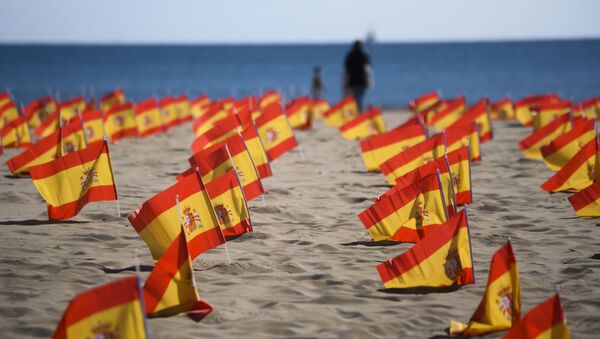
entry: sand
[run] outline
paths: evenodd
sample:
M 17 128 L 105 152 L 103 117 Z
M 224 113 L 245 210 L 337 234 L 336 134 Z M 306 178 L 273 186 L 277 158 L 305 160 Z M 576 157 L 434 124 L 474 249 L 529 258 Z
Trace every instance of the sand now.
M 365 172 L 357 142 L 344 141 L 337 131 L 317 122 L 313 130 L 296 132 L 306 159 L 295 149 L 272 164 L 274 176 L 264 181 L 266 206 L 258 199 L 250 204 L 255 231 L 228 243 L 233 262 L 229 266 L 223 248 L 212 249 L 194 261 L 194 274 L 201 297 L 216 309 L 199 324 L 183 316 L 148 320 L 151 335 L 156 338 L 207 337 L 324 337 L 391 337 L 426 338 L 443 334 L 451 319 L 466 322 L 479 302 L 486 284 L 491 256 L 511 235 L 521 275 L 523 310 L 527 310 L 554 294 L 554 284 L 560 284 L 569 328 L 574 338 L 593 338 L 600 332 L 600 220 L 576 217 L 564 194 L 547 194 L 538 187 L 551 173 L 542 162 L 523 159 L 516 143 L 528 133 L 527 129 L 503 122 L 495 122 L 495 140 L 483 145 L 483 163 L 473 166 L 474 203 L 470 209 L 471 232 L 477 283 L 449 293 L 407 294 L 386 294 L 374 266 L 400 253 L 412 245 L 368 246 L 369 237 L 356 215 L 370 204 L 371 199 L 387 190 L 382 174 Z M 186 168 L 192 134 L 189 124 L 146 139 L 128 139 L 110 147 L 121 201 L 122 216 L 117 217 L 115 202 L 91 203 L 70 222 L 47 223 L 45 205 L 29 178 L 11 178 L 6 166 L 0 166 L 0 338 L 50 337 L 68 302 L 74 295 L 91 287 L 133 274 L 134 251 L 139 249 L 144 279 L 152 268 L 151 254 L 125 217 L 149 197 L 175 182 L 175 175 Z M 384 113 L 387 126 L 394 126 L 408 117 L 408 112 L 388 112 Z M 9 149 L 1 161 L 18 152 Z

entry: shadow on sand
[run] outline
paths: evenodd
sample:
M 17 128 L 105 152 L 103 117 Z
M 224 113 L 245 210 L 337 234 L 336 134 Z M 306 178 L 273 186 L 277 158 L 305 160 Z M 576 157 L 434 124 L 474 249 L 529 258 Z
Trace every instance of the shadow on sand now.
M 357 246 L 376 247 L 385 247 L 399 245 L 403 243 L 391 241 L 354 241 L 356 242 L 343 243 L 339 245 L 346 246 Z
M 459 285 L 453 285 L 455 286 L 443 287 L 425 287 L 403 288 L 392 288 L 378 289 L 378 292 L 393 294 L 423 294 L 444 293 L 448 293 L 456 291 L 462 287 Z
M 0 225 L 9 225 L 32 226 L 41 225 L 60 224 L 82 224 L 89 223 L 89 221 L 84 221 L 68 220 L 64 221 L 50 220 L 41 220 L 28 219 L 24 220 L 14 220 L 0 221 Z
M 101 268 L 105 273 L 110 274 L 115 274 L 129 271 L 131 272 L 135 272 L 137 267 L 133 266 L 128 266 L 130 267 L 120 268 L 111 268 L 105 267 Z M 146 265 L 140 265 L 140 271 L 143 272 L 150 272 L 153 270 L 154 266 Z

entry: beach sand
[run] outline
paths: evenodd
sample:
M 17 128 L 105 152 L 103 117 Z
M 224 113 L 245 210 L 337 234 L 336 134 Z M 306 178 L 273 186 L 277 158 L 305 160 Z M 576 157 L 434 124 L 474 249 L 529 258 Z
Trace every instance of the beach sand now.
M 426 338 L 443 334 L 451 319 L 466 322 L 475 310 L 485 289 L 491 256 L 511 236 L 521 275 L 523 313 L 554 294 L 554 284 L 559 284 L 570 331 L 574 338 L 595 338 L 600 332 L 600 219 L 576 218 L 565 194 L 547 194 L 538 186 L 553 173 L 541 162 L 523 159 L 516 143 L 530 131 L 512 123 L 494 122 L 495 139 L 482 146 L 483 162 L 472 167 L 474 202 L 469 208 L 476 283 L 451 293 L 406 294 L 385 293 L 375 267 L 378 263 L 399 254 L 412 245 L 367 246 L 370 238 L 356 215 L 371 204 L 371 199 L 387 190 L 383 174 L 365 172 L 358 143 L 344 140 L 335 129 L 325 127 L 319 120 L 312 130 L 296 132 L 305 157 L 296 149 L 272 163 L 274 176 L 265 180 L 265 206 L 260 198 L 250 203 L 255 232 L 227 243 L 234 263 L 229 266 L 223 247 L 211 250 L 194 260 L 194 274 L 201 298 L 214 306 L 215 311 L 198 324 L 183 316 L 148 320 L 151 336 L 156 338 L 211 337 L 239 338 L 287 337 L 391 337 Z M 143 278 L 147 276 L 153 265 L 149 251 L 127 220 L 127 216 L 147 199 L 175 182 L 175 175 L 186 169 L 193 134 L 188 123 L 161 135 L 143 139 L 129 139 L 110 146 L 121 205 L 121 216 L 117 218 L 115 201 L 89 204 L 72 220 L 59 223 L 47 223 L 46 207 L 29 178 L 11 178 L 4 163 L 0 168 L 0 338 L 50 337 L 70 299 L 78 293 L 103 283 L 133 274 L 134 251 L 139 249 Z M 388 128 L 408 119 L 408 112 L 387 111 L 384 115 Z M 8 149 L 2 159 L 3 163 L 18 151 Z

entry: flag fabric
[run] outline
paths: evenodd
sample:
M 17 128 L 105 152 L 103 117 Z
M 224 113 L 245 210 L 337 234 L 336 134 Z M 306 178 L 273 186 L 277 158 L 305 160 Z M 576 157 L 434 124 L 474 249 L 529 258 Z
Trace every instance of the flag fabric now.
M 360 115 L 346 122 L 338 128 L 343 137 L 348 140 L 363 139 L 368 138 L 372 136 L 379 135 L 385 132 L 385 125 L 383 117 L 381 113 L 381 108 L 375 107 Z
M 467 205 L 473 203 L 471 179 L 471 159 L 469 146 L 466 146 L 448 153 L 446 157 L 449 165 L 452 176 L 452 181 L 457 205 Z
M 531 126 L 533 118 L 533 114 L 532 110 L 538 107 L 540 102 L 544 100 L 553 101 L 557 101 L 558 97 L 554 94 L 547 95 L 534 95 L 525 97 L 519 100 L 514 103 L 515 116 L 517 120 L 524 126 Z
M 381 171 L 390 185 L 394 185 L 396 178 L 405 174 L 424 164 L 443 156 L 445 153 L 445 142 L 443 133 L 439 133 L 419 143 L 414 145 L 383 162 L 379 167 Z
M 193 122 L 193 128 L 195 136 L 200 136 L 208 131 L 213 128 L 215 122 L 228 117 L 232 114 L 218 103 L 216 103 L 207 108 L 206 112 L 202 115 L 196 118 Z
M 600 178 L 600 158 L 598 152 L 598 143 L 595 137 L 582 147 L 563 167 L 544 183 L 540 187 L 547 192 L 558 192 L 570 190 L 574 190 L 578 191 L 587 187 Z
M 238 132 L 242 127 L 236 115 L 230 115 L 215 122 L 212 128 L 198 137 L 196 137 L 192 143 L 191 147 L 194 153 L 197 153 L 230 137 L 238 133 Z
M 29 126 L 34 129 L 40 126 L 42 122 L 46 120 L 57 108 L 55 101 L 49 96 L 32 101 L 24 107 L 24 113 L 27 119 Z
M 7 101 L 4 105 L 0 106 L 0 129 L 2 128 L 14 120 L 19 118 L 21 116 L 20 115 L 16 107 L 12 101 L 13 100 L 7 99 L 10 101 Z
M 459 98 L 444 102 L 444 104 L 440 110 L 433 114 L 427 114 L 427 119 L 425 120 L 429 126 L 433 126 L 437 131 L 441 131 L 449 127 L 455 123 L 465 114 L 466 108 L 466 103 L 464 97 L 459 97 Z
M 126 103 L 126 99 L 125 94 L 123 89 L 119 88 L 106 94 L 99 100 L 100 108 L 103 112 L 106 112 L 116 105 L 120 105 Z
M 140 102 L 135 105 L 135 116 L 137 127 L 138 133 L 140 137 L 146 137 L 163 131 L 162 121 L 161 117 L 161 113 L 159 109 L 157 100 L 154 98 L 150 98 Z
M 39 137 L 44 137 L 48 136 L 53 133 L 58 129 L 60 124 L 59 119 L 59 112 L 57 108 L 54 112 L 53 112 L 43 121 L 40 124 L 33 132 L 33 134 Z M 62 119 L 63 123 L 69 120 Z
M 466 209 L 463 209 L 444 223 L 438 226 L 432 226 L 436 229 L 406 251 L 394 258 L 378 265 L 377 269 L 385 288 L 445 287 L 465 285 L 474 283 L 473 266 L 471 251 L 468 220 Z
M 273 104 L 280 104 L 282 97 L 277 91 L 273 90 L 268 90 L 268 91 L 262 94 L 259 99 L 259 107 L 262 109 L 267 107 Z
M 241 133 L 247 148 L 251 156 L 257 171 L 261 180 L 271 176 L 272 173 L 268 157 L 258 133 L 256 126 L 252 122 L 251 124 L 246 125 L 244 129 Z
M 570 335 L 567 327 L 567 323 L 560 298 L 558 294 L 554 296 L 530 310 L 520 321 L 513 325 L 510 331 L 503 336 L 503 339 L 514 339 L 533 338 L 540 339 L 544 338 L 561 339 L 569 339 Z
M 600 115 L 598 114 L 600 111 L 600 97 L 593 97 L 595 98 L 590 98 L 583 101 L 577 104 L 572 107 L 573 112 L 573 116 L 578 117 L 583 117 L 589 119 L 597 119 Z
M 410 101 L 408 106 L 410 110 L 416 113 L 422 112 L 430 108 L 439 102 L 440 98 L 437 92 L 433 91 L 434 92 L 427 93 Z
M 191 113 L 191 105 L 189 100 L 187 96 L 183 95 L 182 95 L 175 98 L 175 107 L 178 115 L 178 119 L 179 123 L 182 123 L 187 122 L 193 120 L 193 117 Z
M 52 337 L 54 339 L 83 338 L 146 338 L 145 313 L 139 279 L 136 275 L 122 279 L 90 289 L 74 297 L 70 302 Z
M 4 124 L 4 127 L 0 128 L 1 144 L 1 148 L 20 148 L 27 147 L 31 145 L 31 140 L 27 123 L 23 117 L 19 117 Z
M 59 140 L 57 152 L 57 156 L 61 156 L 77 151 L 81 150 L 89 146 L 87 142 L 84 130 L 84 126 L 82 121 L 78 116 L 65 123 L 64 127 L 59 127 Z M 104 142 L 102 139 L 101 142 L 97 142 L 94 144 L 100 144 Z
M 505 98 L 491 104 L 490 113 L 490 119 L 495 120 L 499 119 L 502 120 L 511 120 L 516 118 L 514 109 L 513 104 L 510 98 Z
M 1 107 L 7 103 L 10 102 L 12 102 L 12 98 L 11 100 L 10 95 L 7 90 L 3 92 L 0 92 L 0 107 Z
M 400 126 L 382 134 L 360 141 L 361 155 L 366 167 L 369 172 L 379 172 L 379 166 L 393 156 L 425 140 L 426 138 L 425 131 L 422 125 L 411 125 L 409 126 Z
M 61 118 L 67 121 L 73 118 L 78 116 L 84 110 L 86 106 L 85 98 L 82 96 L 78 96 L 58 104 L 58 109 L 60 113 Z
M 467 146 L 469 146 L 470 150 L 471 160 L 475 162 L 481 162 L 481 154 L 478 125 L 474 120 L 473 122 L 451 127 L 445 130 L 447 152 L 451 152 L 460 148 Z
M 201 95 L 191 101 L 190 104 L 190 110 L 192 115 L 194 119 L 196 119 L 204 114 L 208 108 L 210 106 L 211 102 L 210 98 L 206 95 Z
M 274 104 L 264 108 L 262 113 L 255 121 L 258 133 L 270 161 L 274 160 L 298 146 L 298 144 L 293 131 L 289 124 L 286 116 L 283 112 L 281 106 Z
M 487 285 L 484 295 L 479 305 L 468 324 L 451 321 L 450 332 L 453 335 L 470 336 L 478 336 L 510 329 L 520 318 L 521 305 L 519 272 L 510 241 L 497 250 L 494 254 L 491 261 Z
M 536 110 L 536 114 L 533 115 L 532 119 L 532 123 L 534 131 L 542 128 L 548 124 L 555 119 L 563 115 L 567 115 L 571 113 L 571 108 L 572 104 L 571 101 L 568 101 L 541 101 L 539 105 Z
M 252 232 L 252 226 L 249 211 L 245 197 L 239 181 L 234 171 L 230 171 L 219 177 L 207 185 L 207 190 L 213 205 L 218 221 L 223 233 L 227 237 L 235 237 L 247 232 Z
M 572 127 L 572 120 L 570 115 L 562 115 L 553 120 L 552 122 L 533 132 L 529 135 L 519 142 L 519 146 L 526 158 L 535 159 L 543 159 L 543 156 L 541 152 L 541 148 L 560 136 L 568 132 Z
M 88 202 L 100 201 L 117 200 L 117 194 L 107 143 L 105 142 L 66 155 L 42 164 L 30 167 L 29 172 L 35 186 L 48 205 L 48 215 L 50 220 L 64 220 L 75 216 Z
M 324 113 L 330 109 L 330 106 L 326 99 L 314 99 L 312 100 L 311 101 L 311 114 L 312 118 L 318 119 L 322 119 Z
M 124 104 L 118 104 L 113 106 L 104 114 L 104 131 L 111 140 L 114 143 L 123 138 L 132 137 L 137 137 L 137 125 L 132 103 L 126 103 Z
M 455 122 L 451 125 L 456 126 L 473 121 L 477 122 L 479 133 L 479 138 L 481 143 L 484 143 L 488 141 L 493 139 L 493 132 L 492 123 L 490 118 L 488 109 L 489 103 L 488 98 L 483 98 L 478 102 L 474 105 L 469 108 L 466 113 L 462 116 Z
M 97 109 L 92 110 L 87 110 L 82 113 L 81 116 L 83 123 L 85 138 L 87 145 L 94 145 L 92 144 L 103 142 L 104 138 L 104 127 L 102 111 Z M 64 136 L 64 130 L 63 133 Z
M 190 175 L 182 179 L 165 190 L 155 195 L 142 204 L 139 208 L 128 217 L 130 222 L 136 231 L 148 246 L 155 261 L 159 260 L 180 233 L 182 224 L 187 236 L 190 256 L 192 260 L 201 254 L 224 243 L 225 241 L 206 189 L 198 175 Z
M 595 138 L 594 120 L 574 119 L 573 124 L 573 128 L 567 132 L 554 139 L 540 149 L 545 164 L 553 171 L 557 171 L 564 167 L 567 162 L 586 144 L 591 140 Z
M 212 310 L 211 306 L 200 302 L 193 275 L 191 258 L 188 249 L 188 244 L 185 231 L 181 231 L 180 233 L 156 263 L 152 271 L 148 277 L 143 287 L 143 292 L 146 314 L 153 317 L 160 316 L 168 316 L 191 310 L 199 306 L 209 314 Z
M 571 205 L 575 211 L 577 216 L 582 217 L 593 217 L 600 216 L 600 181 L 596 181 L 586 188 L 574 194 L 568 198 Z
M 309 97 L 299 97 L 287 103 L 285 108 L 288 119 L 291 127 L 295 129 L 307 129 L 311 128 L 310 101 Z
M 171 97 L 165 97 L 160 99 L 159 106 L 163 128 L 165 131 L 179 124 L 179 114 L 178 112 L 175 98 Z
M 437 174 L 432 174 L 404 188 L 392 191 L 376 199 L 373 205 L 359 214 L 359 218 L 374 241 L 388 240 L 402 242 L 416 242 L 426 237 L 433 226 L 441 224 L 447 220 L 448 216 L 441 183 Z
M 327 126 L 339 127 L 345 123 L 360 115 L 360 113 L 356 101 L 353 96 L 348 96 L 332 106 L 329 110 L 323 113 L 323 118 Z

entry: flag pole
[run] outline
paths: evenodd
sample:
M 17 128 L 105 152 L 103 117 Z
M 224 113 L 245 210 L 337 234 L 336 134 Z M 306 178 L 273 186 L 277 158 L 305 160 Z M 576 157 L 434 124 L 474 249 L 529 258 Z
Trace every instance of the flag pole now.
M 109 165 L 113 179 L 115 189 L 116 201 L 117 213 L 117 217 L 121 217 L 120 204 L 117 189 L 117 185 L 116 180 L 112 166 L 112 159 L 110 153 L 108 149 L 108 138 L 105 134 L 104 136 L 104 140 L 107 150 L 108 157 L 109 161 Z
M 472 269 L 473 275 L 473 283 L 475 283 L 476 279 L 473 254 L 472 244 L 471 237 L 469 220 L 468 215 L 468 205 L 467 203 L 464 207 L 466 221 L 468 234 L 469 239 L 469 243 Z
M 138 292 L 140 300 L 140 304 L 142 312 L 144 327 L 144 331 L 147 338 L 149 338 L 148 333 L 147 318 L 144 298 L 143 295 L 143 289 L 141 277 L 141 273 L 138 254 L 138 250 L 134 248 L 134 259 L 135 271 L 137 279 L 137 284 Z

